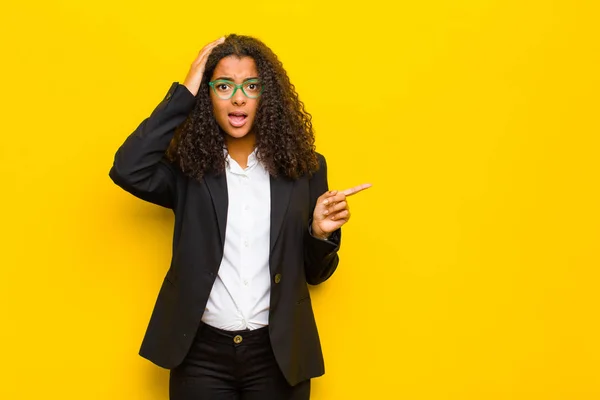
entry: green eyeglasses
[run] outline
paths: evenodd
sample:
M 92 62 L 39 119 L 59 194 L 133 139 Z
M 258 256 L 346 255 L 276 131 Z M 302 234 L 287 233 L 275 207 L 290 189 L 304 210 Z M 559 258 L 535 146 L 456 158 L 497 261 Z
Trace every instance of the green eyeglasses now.
M 222 99 L 229 99 L 234 96 L 238 89 L 241 89 L 245 96 L 252 99 L 258 98 L 262 93 L 263 87 L 259 79 L 250 79 L 238 85 L 231 81 L 219 79 L 208 83 L 209 85 L 217 96 Z

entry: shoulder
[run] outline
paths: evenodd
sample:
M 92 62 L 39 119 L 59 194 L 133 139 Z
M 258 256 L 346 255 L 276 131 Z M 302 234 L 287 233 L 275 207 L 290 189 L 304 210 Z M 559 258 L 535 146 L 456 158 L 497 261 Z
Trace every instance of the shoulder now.
M 319 170 L 320 169 L 324 167 L 326 168 L 326 161 L 325 156 L 320 153 L 316 152 L 315 152 L 319 166 Z
M 325 156 L 321 153 L 315 152 L 317 159 L 318 164 L 318 168 L 315 172 L 310 175 L 310 179 L 312 180 L 319 179 L 326 179 L 327 173 L 327 164 Z

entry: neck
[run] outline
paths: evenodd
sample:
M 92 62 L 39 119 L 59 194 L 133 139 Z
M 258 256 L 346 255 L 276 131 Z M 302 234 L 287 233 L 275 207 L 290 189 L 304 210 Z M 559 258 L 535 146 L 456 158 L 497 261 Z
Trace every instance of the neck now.
M 253 133 L 249 133 L 241 138 L 234 138 L 226 135 L 226 142 L 228 154 L 244 169 L 248 166 L 247 165 L 248 156 L 254 151 L 255 145 L 255 136 Z

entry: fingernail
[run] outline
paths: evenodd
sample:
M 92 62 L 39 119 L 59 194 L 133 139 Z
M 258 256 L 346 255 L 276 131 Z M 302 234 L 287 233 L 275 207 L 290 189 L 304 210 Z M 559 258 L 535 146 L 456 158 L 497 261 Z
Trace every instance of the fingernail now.
M 325 210 L 323 214 L 325 215 L 329 214 L 329 211 L 327 210 Z

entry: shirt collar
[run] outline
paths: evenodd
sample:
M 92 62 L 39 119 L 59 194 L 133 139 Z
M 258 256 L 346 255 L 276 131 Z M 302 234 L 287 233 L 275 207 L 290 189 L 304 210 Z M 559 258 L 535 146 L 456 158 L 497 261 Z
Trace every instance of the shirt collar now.
M 240 165 L 230 156 L 226 148 L 224 148 L 224 153 L 226 156 L 227 164 L 226 162 L 226 167 L 232 172 L 244 173 L 254 168 L 259 162 L 257 156 L 257 149 L 255 148 L 252 153 L 248 156 L 246 169 L 242 169 Z

